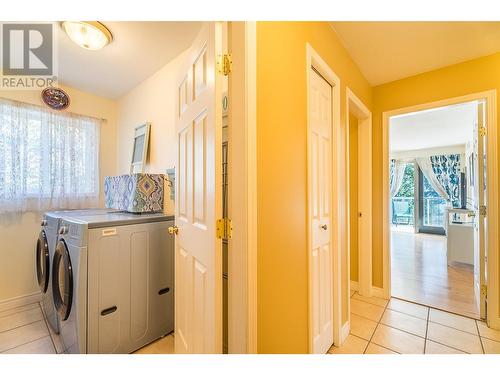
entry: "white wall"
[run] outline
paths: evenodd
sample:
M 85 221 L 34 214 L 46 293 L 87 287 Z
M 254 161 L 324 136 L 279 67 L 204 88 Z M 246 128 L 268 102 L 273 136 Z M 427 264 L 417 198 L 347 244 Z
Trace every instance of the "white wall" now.
M 26 213 L 18 215 L 0 215 L 0 302 L 13 298 L 38 292 L 35 271 L 35 243 L 40 230 L 41 213 Z M 68 111 L 83 115 L 106 119 L 101 126 L 100 143 L 100 172 L 101 182 L 106 175 L 112 175 L 116 173 L 116 102 L 68 87 L 62 86 L 71 98 L 71 104 Z M 42 105 L 39 91 L 0 91 L 0 97 L 38 105 Z M 103 201 L 102 186 L 101 188 L 101 206 Z
M 118 99 L 117 105 L 118 117 L 117 148 L 118 174 L 129 174 L 133 142 L 134 128 L 147 122 L 151 122 L 151 131 L 149 145 L 149 151 L 145 171 L 152 173 L 165 173 L 166 168 L 175 167 L 176 152 L 175 129 L 175 101 L 178 73 L 186 57 L 187 51 L 185 51 L 154 74 L 125 95 Z

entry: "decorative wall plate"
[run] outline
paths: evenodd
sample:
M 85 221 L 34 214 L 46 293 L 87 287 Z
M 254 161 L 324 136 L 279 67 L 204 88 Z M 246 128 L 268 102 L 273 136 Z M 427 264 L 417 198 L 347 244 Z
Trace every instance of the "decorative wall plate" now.
M 43 90 L 41 96 L 43 101 L 46 105 L 52 109 L 57 110 L 63 110 L 67 108 L 70 104 L 70 100 L 68 94 L 60 88 L 48 87 Z

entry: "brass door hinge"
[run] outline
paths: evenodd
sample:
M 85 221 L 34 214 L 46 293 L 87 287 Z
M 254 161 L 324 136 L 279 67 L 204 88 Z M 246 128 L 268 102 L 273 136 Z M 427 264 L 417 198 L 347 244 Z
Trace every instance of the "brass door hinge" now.
M 487 213 L 487 207 L 485 205 L 481 205 L 479 208 L 479 212 L 481 216 L 485 217 Z
M 231 54 L 222 54 L 224 55 L 219 55 L 217 61 L 217 68 L 218 72 L 226 76 L 230 74 L 232 69 L 232 59 Z
M 481 296 L 486 297 L 487 297 L 487 285 L 481 285 Z
M 485 126 L 481 126 L 479 129 L 479 134 L 482 138 L 483 137 L 487 135 L 487 130 Z
M 217 238 L 220 239 L 231 239 L 232 235 L 232 222 L 230 219 L 224 218 L 222 219 L 218 219 L 217 222 L 216 230 Z

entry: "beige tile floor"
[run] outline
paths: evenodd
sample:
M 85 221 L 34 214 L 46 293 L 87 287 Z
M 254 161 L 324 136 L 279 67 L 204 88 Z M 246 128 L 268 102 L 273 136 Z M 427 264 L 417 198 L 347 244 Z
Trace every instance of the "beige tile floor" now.
M 332 354 L 480 354 L 500 354 L 500 331 L 493 330 L 487 327 L 484 322 L 394 298 L 389 301 L 374 297 L 366 298 L 351 290 L 351 332 L 342 347 L 332 347 L 328 352 Z
M 52 332 L 48 325 L 42 312 L 41 306 L 36 303 L 4 311 L 0 311 L 0 354 L 54 354 L 62 352 L 62 347 L 57 335 Z M 169 354 L 174 352 L 174 344 L 173 335 L 168 335 L 138 350 L 136 353 L 141 354 Z
M 399 353 L 430 354 L 460 354 L 473 353 L 500 354 L 500 331 L 489 329 L 483 322 L 393 298 L 389 301 L 373 297 L 369 298 L 363 297 L 355 292 L 351 292 L 351 333 L 341 348 L 332 347 L 329 352 L 333 354 L 395 354 Z M 61 352 L 61 347 L 57 337 L 49 329 L 39 304 L 34 304 L 0 312 L 0 353 L 11 354 L 52 354 Z M 137 354 L 174 354 L 174 335 L 170 334 L 136 351 Z

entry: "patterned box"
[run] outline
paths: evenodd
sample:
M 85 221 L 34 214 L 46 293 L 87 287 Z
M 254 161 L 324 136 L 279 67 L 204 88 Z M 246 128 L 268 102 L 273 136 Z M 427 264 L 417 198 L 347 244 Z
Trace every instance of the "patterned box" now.
M 116 209 L 126 211 L 133 213 L 144 213 L 159 212 L 163 210 L 164 194 L 164 174 L 154 174 L 136 173 L 136 174 L 106 177 L 104 183 L 105 204 L 106 208 Z

